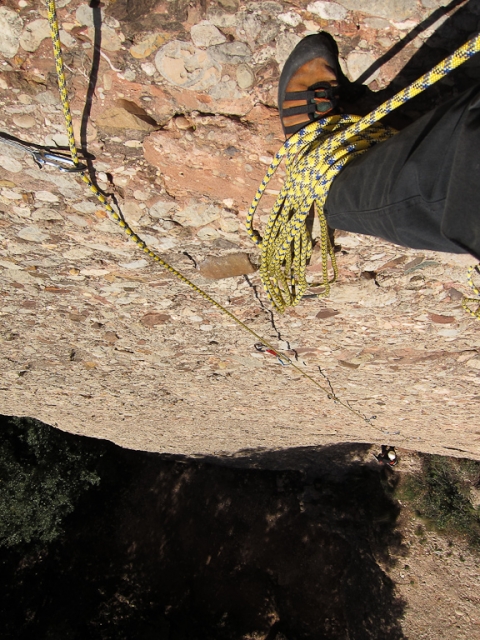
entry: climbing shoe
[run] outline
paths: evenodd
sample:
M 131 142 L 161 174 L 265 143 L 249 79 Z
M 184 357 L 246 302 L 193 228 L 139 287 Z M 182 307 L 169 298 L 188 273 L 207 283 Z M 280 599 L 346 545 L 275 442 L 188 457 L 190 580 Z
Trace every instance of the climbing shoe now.
M 288 58 L 284 66 L 279 80 L 278 101 L 280 116 L 284 133 L 287 138 L 312 122 L 328 115 L 333 115 L 337 109 L 341 85 L 349 83 L 341 70 L 338 59 L 338 47 L 333 37 L 324 31 L 306 37 L 299 42 Z

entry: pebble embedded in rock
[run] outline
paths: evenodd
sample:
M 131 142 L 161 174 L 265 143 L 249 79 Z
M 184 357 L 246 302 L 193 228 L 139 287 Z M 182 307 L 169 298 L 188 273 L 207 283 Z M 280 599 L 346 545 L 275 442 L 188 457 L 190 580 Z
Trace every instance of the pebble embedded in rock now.
M 164 201 L 160 200 L 153 204 L 149 209 L 149 214 L 154 218 L 162 219 L 165 218 L 169 218 L 174 210 L 178 209 L 178 205 L 174 202 L 170 201 Z
M 63 221 L 63 218 L 61 214 L 51 209 L 41 208 L 34 211 L 31 216 L 33 220 L 59 221 Z
M 181 130 L 182 131 L 186 131 L 190 129 L 195 129 L 195 125 L 193 121 L 190 119 L 184 116 L 178 116 L 174 118 L 174 123 L 177 129 Z
M 142 269 L 148 266 L 149 264 L 150 263 L 146 260 L 142 258 L 142 259 L 131 261 L 133 262 L 123 263 L 119 263 L 119 266 L 126 269 L 131 270 Z
M 347 58 L 347 66 L 349 75 L 353 82 L 355 81 L 376 62 L 376 58 L 370 53 L 366 52 L 352 51 Z M 380 70 L 379 68 L 370 74 L 368 78 L 364 80 L 364 84 L 368 84 L 378 77 Z
M 98 208 L 98 204 L 92 201 L 81 201 L 83 202 L 73 203 L 71 206 L 75 211 L 86 214 L 94 213 L 97 208 Z
M 237 220 L 232 218 L 226 218 L 222 217 L 220 220 L 220 227 L 224 232 L 229 233 L 234 233 L 238 232 L 239 226 L 239 224 Z
M 31 105 L 32 103 L 32 97 L 27 94 L 19 94 L 18 97 L 18 101 L 20 104 L 27 105 Z
M 233 12 L 237 11 L 239 7 L 239 0 L 218 0 L 218 4 L 228 11 L 232 11 Z
M 254 273 L 257 269 L 251 262 L 247 253 L 233 253 L 217 257 L 210 257 L 200 264 L 200 272 L 202 276 L 212 279 L 219 279 L 239 276 Z
M 134 58 L 138 59 L 142 59 L 146 58 L 152 54 L 159 47 L 165 43 L 168 38 L 169 37 L 165 35 L 156 33 L 149 36 L 137 44 L 132 46 L 130 49 L 130 53 Z M 146 75 L 154 75 L 149 73 Z M 142 65 L 142 69 L 145 65 Z
M 453 316 L 448 316 L 437 314 L 431 313 L 433 314 L 429 314 L 430 319 L 435 323 L 440 324 L 447 324 L 454 323 L 457 319 Z
M 347 10 L 341 5 L 334 2 L 317 1 L 312 3 L 307 6 L 307 10 L 311 13 L 317 15 L 321 18 L 327 20 L 344 20 L 347 15 Z
M 23 218 L 27 218 L 30 217 L 31 209 L 28 207 L 22 206 L 14 206 L 12 207 L 12 211 L 17 215 Z
M 121 210 L 124 215 L 126 219 L 129 223 L 137 223 L 141 219 L 145 212 L 145 210 L 141 208 L 137 202 L 133 200 L 126 200 L 121 206 Z
M 94 27 L 94 9 L 87 4 L 81 4 L 77 9 L 75 15 L 77 22 L 81 25 L 90 27 Z M 104 12 L 102 8 L 100 16 L 103 23 L 105 19 Z
M 0 179 L 0 188 L 13 188 L 17 186 L 15 183 L 9 180 L 6 180 Z M 4 195 L 2 190 L 1 195 Z
M 38 48 L 44 39 L 50 37 L 50 28 L 48 20 L 44 19 L 39 19 L 31 22 L 26 25 L 19 39 L 20 46 L 26 51 L 31 52 L 35 52 Z
M 381 18 L 370 17 L 365 19 L 365 26 L 369 28 L 380 30 L 385 30 L 391 27 L 390 23 L 386 20 Z
M 290 12 L 283 13 L 278 16 L 278 19 L 285 24 L 294 27 L 298 26 L 302 21 L 301 17 L 296 13 L 292 11 L 288 11 Z
M 45 202 L 57 203 L 59 200 L 58 196 L 57 196 L 49 191 L 40 190 L 35 192 L 35 199 L 38 200 Z
M 142 148 L 143 144 L 141 141 L 137 140 L 128 140 L 124 142 L 124 146 L 131 148 Z
M 68 48 L 72 48 L 76 45 L 76 41 L 68 32 L 63 29 L 60 29 L 59 32 L 60 40 L 61 44 Z
M 105 110 L 97 117 L 96 124 L 97 128 L 102 129 L 107 132 L 110 130 L 125 130 L 129 129 L 139 131 L 150 132 L 158 128 L 156 122 L 142 109 L 138 106 L 136 114 L 134 109 L 126 108 L 122 106 L 116 106 Z M 123 101 L 124 104 L 130 101 Z
M 17 53 L 19 46 L 19 38 L 22 31 L 23 23 L 22 19 L 18 16 L 16 12 L 9 8 L 5 7 L 0 7 L 0 31 L 1 35 L 0 42 L 0 53 L 4 55 L 7 58 L 13 58 Z
M 323 309 L 317 313 L 315 317 L 319 319 L 326 319 L 331 318 L 337 315 L 341 312 L 331 309 Z
M 370 0 L 367 3 L 363 0 L 338 0 L 339 4 L 350 10 L 356 11 L 360 11 L 372 16 L 379 17 L 391 20 L 404 20 L 410 17 L 417 9 L 417 4 L 416 0 Z
M 139 190 L 135 190 L 133 194 L 135 200 L 143 201 L 147 201 L 150 197 L 150 194 L 146 193 L 145 191 Z M 142 212 L 143 214 L 143 209 Z
M 241 63 L 237 68 L 236 75 L 238 86 L 242 89 L 247 89 L 253 85 L 255 80 L 255 76 L 253 72 L 250 67 L 246 64 Z
M 232 14 L 224 13 L 211 8 L 207 13 L 208 20 L 213 24 L 218 27 L 222 29 L 229 28 L 235 28 L 237 24 L 238 20 L 236 13 Z
M 12 119 L 15 125 L 21 128 L 28 129 L 33 127 L 36 123 L 35 119 L 31 115 L 25 114 L 21 114 L 19 115 L 14 115 Z
M 216 100 L 228 100 L 233 101 L 237 100 L 241 98 L 241 93 L 238 91 L 236 82 L 233 80 L 229 80 L 225 82 L 219 82 L 209 90 L 209 95 Z
M 263 25 L 261 20 L 258 16 L 243 12 L 240 15 L 237 24 L 236 35 L 236 39 L 248 43 L 253 43 L 256 41 L 262 30 Z
M 220 218 L 222 210 L 214 205 L 208 205 L 200 203 L 192 203 L 182 210 L 175 212 L 173 219 L 184 227 L 202 227 Z
M 111 52 L 115 52 L 120 50 L 122 45 L 122 40 L 115 30 L 107 26 L 102 26 L 101 37 L 102 37 L 101 44 L 102 49 Z M 93 43 L 95 39 L 95 27 L 89 27 L 87 31 L 87 35 Z
M 32 242 L 41 243 L 49 237 L 38 227 L 33 225 L 22 228 L 17 234 L 17 237 Z
M 221 77 L 221 66 L 211 56 L 209 52 L 198 49 L 189 43 L 175 40 L 163 46 L 157 53 L 155 57 L 155 64 L 160 74 L 169 82 L 174 85 L 196 91 L 206 90 L 216 85 Z
M 215 61 L 222 63 L 235 65 L 243 62 L 247 62 L 251 59 L 252 55 L 250 48 L 245 43 L 234 41 L 215 46 L 210 48 L 209 52 Z
M 178 242 L 177 240 L 171 237 L 163 237 L 165 238 L 160 238 L 155 241 L 154 246 L 160 250 L 166 251 L 173 248 L 177 246 Z
M 198 230 L 196 234 L 199 239 L 204 240 L 211 241 L 217 239 L 220 235 L 217 229 L 209 226 L 205 226 Z
M 60 103 L 60 99 L 57 91 L 55 94 L 51 91 L 47 90 L 39 93 L 34 96 L 35 101 L 42 105 L 48 105 L 52 106 Z
M 192 26 L 190 34 L 194 45 L 198 47 L 206 48 L 226 42 L 226 37 L 214 25 L 209 22 L 204 20 L 197 24 Z
M 0 166 L 7 171 L 13 173 L 17 173 L 22 171 L 23 167 L 21 163 L 17 160 L 13 158 L 4 155 L 0 155 Z
M 156 66 L 152 63 L 148 62 L 141 65 L 141 68 L 147 76 L 151 77 L 155 75 L 156 71 Z
M 156 312 L 149 312 L 142 317 L 140 321 L 144 326 L 150 328 L 167 323 L 171 320 L 171 317 L 167 314 Z
M 294 33 L 287 32 L 279 35 L 276 41 L 275 58 L 281 69 L 290 54 L 301 39 L 301 38 Z
M 63 253 L 63 257 L 68 259 L 75 260 L 87 258 L 91 256 L 92 252 L 90 249 L 82 247 L 75 247 Z
M 13 191 L 7 188 L 8 189 L 2 189 L 1 194 L 3 197 L 9 200 L 22 200 L 22 194 L 15 191 Z
M 51 140 L 53 141 L 54 145 L 48 145 L 46 146 L 68 147 L 69 143 L 69 139 L 67 134 L 65 133 L 56 133 L 51 136 Z

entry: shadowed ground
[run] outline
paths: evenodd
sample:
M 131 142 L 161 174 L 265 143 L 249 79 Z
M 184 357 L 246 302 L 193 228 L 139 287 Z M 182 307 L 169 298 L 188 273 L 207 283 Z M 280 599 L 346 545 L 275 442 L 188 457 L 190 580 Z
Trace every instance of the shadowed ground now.
M 207 638 L 326 639 L 403 638 L 399 620 L 405 605 L 396 597 L 393 582 L 378 565 L 401 547 L 400 537 L 394 530 L 400 507 L 391 497 L 393 478 L 377 465 L 363 462 L 368 445 L 347 445 L 266 453 L 253 452 L 240 459 L 216 461 L 189 460 L 125 450 L 102 441 L 83 439 L 86 450 L 99 453 L 97 470 L 101 484 L 85 493 L 74 513 L 66 519 L 64 535 L 48 547 L 11 552 L 2 550 L 2 625 L 4 638 L 159 638 L 181 640 Z M 58 446 L 76 436 L 58 432 Z

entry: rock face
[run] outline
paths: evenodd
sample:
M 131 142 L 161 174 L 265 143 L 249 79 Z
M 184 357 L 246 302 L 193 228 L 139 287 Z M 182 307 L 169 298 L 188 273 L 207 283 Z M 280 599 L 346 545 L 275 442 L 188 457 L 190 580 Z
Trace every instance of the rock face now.
M 154 131 L 158 126 L 154 119 L 150 117 L 146 111 L 133 102 L 121 99 L 117 101 L 117 105 L 100 113 L 96 120 L 96 125 L 101 129 L 107 132 L 111 130 L 118 130 L 122 131 L 129 130 L 148 132 Z
M 40 169 L 29 155 L 0 141 L 0 268 L 2 281 L 0 313 L 0 413 L 33 416 L 67 430 L 110 439 L 126 447 L 185 454 L 235 452 L 247 449 L 301 447 L 348 441 L 367 441 L 438 453 L 480 458 L 477 409 L 480 384 L 478 323 L 461 308 L 468 257 L 409 250 L 372 238 L 337 233 L 339 277 L 326 301 L 313 297 L 322 267 L 317 245 L 307 270 L 311 296 L 282 316 L 272 315 L 256 269 L 261 251 L 246 234 L 244 222 L 253 197 L 283 139 L 275 101 L 279 72 L 294 45 L 306 34 L 323 28 L 335 34 L 345 70 L 353 80 L 443 3 L 417 4 L 407 0 L 315 2 L 240 2 L 234 0 L 200 3 L 116 0 L 97 10 L 78 0 L 57 3 L 75 133 L 93 169 L 92 177 L 136 232 L 171 268 L 150 260 L 111 220 L 80 178 L 49 167 Z M 10 3 L 1 9 L 0 130 L 41 147 L 67 143 L 50 44 L 45 36 L 44 3 Z M 434 30 L 421 32 L 370 78 L 364 102 L 354 105 L 366 110 L 383 99 L 391 82 L 405 84 L 470 36 L 480 18 L 478 8 L 469 3 L 450 17 L 438 15 Z M 254 223 L 262 233 L 285 174 L 282 164 L 262 199 Z M 174 273 L 175 269 L 205 290 L 261 338 L 247 332 Z M 459 70 L 454 83 L 438 88 L 438 100 L 468 86 L 478 70 L 473 61 L 466 72 Z M 417 97 L 413 107 L 405 106 L 399 128 L 431 107 L 432 98 Z M 254 348 L 261 339 L 286 352 L 293 364 L 282 366 L 274 354 Z M 332 401 L 324 375 L 347 408 Z M 300 375 L 303 370 L 313 377 L 327 392 Z M 101 21 L 103 38 L 94 29 Z M 89 77 L 94 58 L 97 73 Z
M 200 91 L 213 87 L 221 78 L 221 66 L 215 62 L 209 54 L 192 46 L 191 44 L 175 40 L 164 45 L 155 56 L 155 65 L 162 76 L 170 83 L 179 87 Z
M 50 28 L 48 20 L 44 19 L 39 19 L 31 22 L 26 25 L 20 37 L 19 41 L 22 48 L 26 51 L 31 52 L 35 52 L 38 48 L 43 40 L 50 37 Z
M 323 19 L 328 20 L 344 20 L 347 15 L 347 10 L 339 4 L 332 2 L 326 2 L 321 0 L 312 3 L 307 6 L 307 10 Z
M 366 3 L 361 0 L 339 0 L 339 4 L 348 9 L 363 12 L 369 15 L 376 16 L 392 20 L 401 21 L 411 17 L 417 11 L 417 4 L 415 0 L 372 0 Z M 442 5 L 441 1 L 434 6 Z
M 22 20 L 15 11 L 6 7 L 0 7 L 0 33 L 3 35 L 0 39 L 0 53 L 7 58 L 13 58 L 17 52 L 19 47 L 19 37 L 21 33 L 23 24 Z
M 353 51 L 348 55 L 346 63 L 349 75 L 352 79 L 357 79 L 369 69 L 370 69 L 375 62 L 375 57 L 367 52 L 360 52 Z M 380 70 L 376 70 L 365 79 L 365 84 L 368 84 L 378 77 Z
M 272 157 L 272 151 L 283 144 L 278 121 L 273 122 L 267 117 L 265 122 L 258 123 L 257 130 L 266 134 L 258 136 L 253 134 L 251 129 L 225 116 L 205 116 L 195 120 L 195 129 L 181 133 L 177 130 L 163 131 L 150 135 L 145 142 L 145 158 L 153 165 L 159 168 L 165 177 L 167 192 L 176 198 L 203 196 L 220 201 L 231 199 L 237 209 L 244 209 L 250 204 L 251 194 L 255 192 Z M 251 114 L 252 119 L 257 114 Z M 266 142 L 270 137 L 271 143 Z
M 220 279 L 250 274 L 256 272 L 256 267 L 251 263 L 247 253 L 232 253 L 225 256 L 219 257 L 209 257 L 200 265 L 200 272 L 204 277 L 214 279 Z

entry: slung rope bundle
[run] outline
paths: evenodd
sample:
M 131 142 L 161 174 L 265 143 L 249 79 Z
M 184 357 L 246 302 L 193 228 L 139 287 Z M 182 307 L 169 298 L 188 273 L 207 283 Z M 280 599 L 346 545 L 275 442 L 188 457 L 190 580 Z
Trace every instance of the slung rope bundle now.
M 480 35 L 477 35 L 413 83 L 382 104 L 365 117 L 346 115 L 329 116 L 310 124 L 288 139 L 277 153 L 258 190 L 247 214 L 246 227 L 251 239 L 261 247 L 261 262 L 260 273 L 263 284 L 269 298 L 278 311 L 283 312 L 286 307 L 298 305 L 307 288 L 306 267 L 312 252 L 312 240 L 306 225 L 306 218 L 314 204 L 319 217 L 321 234 L 322 272 L 324 292 L 319 296 L 328 296 L 330 285 L 337 278 L 337 269 L 334 251 L 329 239 L 326 219 L 323 211 L 331 183 L 344 166 L 373 146 L 394 136 L 397 131 L 378 122 L 383 117 L 432 85 L 480 51 Z M 285 160 L 286 178 L 269 217 L 263 239 L 253 227 L 253 218 L 261 198 L 269 182 L 282 160 Z M 465 297 L 462 304 L 465 310 L 473 316 L 480 319 L 480 300 Z M 328 256 L 332 262 L 333 278 L 328 277 Z M 479 303 L 479 308 L 475 311 L 469 308 L 468 303 Z

